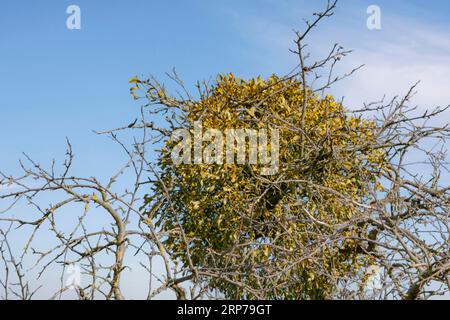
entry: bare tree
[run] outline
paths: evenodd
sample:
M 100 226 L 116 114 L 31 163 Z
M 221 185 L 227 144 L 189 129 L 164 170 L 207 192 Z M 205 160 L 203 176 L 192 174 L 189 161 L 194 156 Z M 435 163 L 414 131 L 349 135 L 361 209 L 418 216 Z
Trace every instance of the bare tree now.
M 108 136 L 120 146 L 127 158 L 123 166 L 104 183 L 93 177 L 72 175 L 71 170 L 74 156 L 71 144 L 67 141 L 66 159 L 58 172 L 55 162 L 47 169 L 27 155 L 20 163 L 22 175 L 12 176 L 0 171 L 0 198 L 4 207 L 0 213 L 0 255 L 3 264 L 0 282 L 3 298 L 31 299 L 40 287 L 31 290 L 27 275 L 30 270 L 38 270 L 38 278 L 58 267 L 61 274 L 60 287 L 51 298 L 61 298 L 74 285 L 63 282 L 66 266 L 78 264 L 89 281 L 87 285 L 75 284 L 79 299 L 124 299 L 121 276 L 129 266 L 128 259 L 138 257 L 139 263 L 148 275 L 148 300 L 170 289 L 178 299 L 221 298 L 225 295 L 210 288 L 211 283 L 221 281 L 238 288 L 253 298 L 268 298 L 290 286 L 290 282 L 308 280 L 283 278 L 294 268 L 305 261 L 313 265 L 315 274 L 334 284 L 333 289 L 325 298 L 336 299 L 423 299 L 450 294 L 449 186 L 443 175 L 448 172 L 445 147 L 450 134 L 448 126 L 433 126 L 434 119 L 445 113 L 449 107 L 437 108 L 421 113 L 412 103 L 417 83 L 404 96 L 366 104 L 358 110 L 348 110 L 346 114 L 375 122 L 374 138 L 353 146 L 335 146 L 330 152 L 322 145 L 313 143 L 305 127 L 308 99 L 313 95 L 325 96 L 332 85 L 356 72 L 360 66 L 343 75 L 335 75 L 336 64 L 352 52 L 336 44 L 324 58 L 311 63 L 305 40 L 321 21 L 333 15 L 337 1 L 328 1 L 325 10 L 314 14 L 313 21 L 307 21 L 304 32 L 296 31 L 293 52 L 298 58 L 298 65 L 288 74 L 280 78 L 281 82 L 301 84 L 303 100 L 298 110 L 301 122 L 291 123 L 284 119 L 273 120 L 300 134 L 301 155 L 297 162 L 286 165 L 301 166 L 327 152 L 321 163 L 344 161 L 339 157 L 350 152 L 357 154 L 370 150 L 382 150 L 387 161 L 378 172 L 381 176 L 379 184 L 358 201 L 311 179 L 286 179 L 282 174 L 272 181 L 255 173 L 253 178 L 267 187 L 248 206 L 253 218 L 254 208 L 272 190 L 284 190 L 288 184 L 299 190 L 305 190 L 325 199 L 331 194 L 358 213 L 348 219 L 334 223 L 305 208 L 303 213 L 310 223 L 305 235 L 315 240 L 308 244 L 297 243 L 294 249 L 279 248 L 275 241 L 262 244 L 278 253 L 280 263 L 262 263 L 248 258 L 235 260 L 234 264 L 222 264 L 220 258 L 226 255 L 233 256 L 241 247 L 261 247 L 261 243 L 239 239 L 224 251 L 208 248 L 207 256 L 209 264 L 196 264 L 190 249 L 195 239 L 187 234 L 182 222 L 182 215 L 174 204 L 171 188 L 160 175 L 160 168 L 151 161 L 153 146 L 170 138 L 173 128 L 184 126 L 176 117 L 197 102 L 175 71 L 168 76 L 181 88 L 175 98 L 167 95 L 164 85 L 153 78 L 146 81 L 134 81 L 133 95 L 139 99 L 139 91 L 147 101 L 137 120 L 127 126 L 98 133 Z M 324 266 L 321 251 L 327 249 L 352 250 L 368 259 L 371 265 L 363 265 L 351 276 L 343 277 L 336 267 Z M 287 208 L 283 214 L 286 220 L 249 221 L 259 233 L 263 233 L 270 229 L 283 230 L 277 237 L 288 237 L 287 227 L 292 219 Z M 15 230 L 29 232 L 28 240 L 20 255 L 14 254 L 9 240 Z M 260 107 L 264 102 L 255 98 L 237 102 L 249 114 L 268 112 Z M 161 209 L 170 212 L 176 220 L 170 230 L 154 223 Z M 40 250 L 39 229 L 49 228 L 56 244 L 48 249 Z M 91 207 L 106 213 L 109 224 L 96 225 L 89 222 Z M 72 206 L 79 207 L 75 225 L 60 228 L 61 220 L 74 211 Z M 185 248 L 181 253 L 165 245 L 168 237 L 175 237 Z M 122 132 L 137 132 L 139 136 L 128 145 L 117 137 Z M 197 83 L 200 100 L 210 95 L 210 83 Z M 165 116 L 165 124 L 160 126 L 146 120 L 147 115 Z M 148 200 L 149 189 L 156 185 L 160 186 L 156 200 Z M 156 273 L 153 267 L 156 262 L 163 266 L 163 274 Z M 245 281 L 248 270 L 255 273 L 252 281 Z M 34 256 L 34 262 L 28 270 L 23 266 Z M 50 205 L 44 204 L 48 193 L 53 200 Z M 17 210 L 23 211 L 20 216 L 12 215 Z M 350 249 L 344 245 L 349 242 L 354 243 Z M 248 219 L 248 215 L 242 213 L 241 218 Z
M 143 205 L 143 187 L 152 181 L 153 172 L 146 153 L 146 145 L 152 141 L 146 130 L 142 130 L 140 140 L 135 139 L 129 148 L 113 133 L 107 134 L 125 153 L 128 161 L 104 183 L 92 176 L 77 176 L 70 174 L 74 156 L 71 143 L 67 140 L 66 158 L 59 173 L 55 162 L 47 169 L 27 155 L 19 162 L 22 172 L 22 176 L 14 177 L 0 171 L 1 185 L 5 187 L 0 195 L 2 205 L 7 205 L 1 210 L 0 220 L 1 226 L 0 251 L 5 273 L 1 282 L 4 298 L 30 299 L 40 287 L 31 292 L 26 274 L 33 270 L 38 270 L 38 279 L 33 279 L 33 284 L 44 274 L 60 271 L 60 287 L 51 298 L 61 298 L 64 293 L 75 286 L 79 299 L 125 299 L 121 287 L 121 275 L 127 267 L 126 254 L 140 257 L 139 263 L 149 276 L 147 299 L 153 298 L 165 290 L 172 290 L 179 299 L 188 298 L 188 293 L 181 285 L 193 277 L 185 275 L 190 271 L 179 267 L 161 241 L 165 234 L 157 230 L 150 216 L 144 216 L 139 208 Z M 22 237 L 29 232 L 28 240 L 20 255 L 15 257 L 7 237 L 14 229 L 22 230 Z M 69 265 L 81 266 L 83 276 L 90 280 L 84 286 L 79 283 L 68 283 L 64 281 L 66 270 Z M 54 237 L 54 244 L 50 249 L 40 250 L 41 240 L 38 230 L 48 228 Z M 94 221 L 85 222 L 92 216 L 91 209 L 104 211 L 109 219 L 96 227 Z M 77 223 L 69 228 L 60 226 L 61 220 L 70 218 L 74 211 L 80 211 L 76 216 Z M 164 274 L 155 273 L 152 269 L 155 259 L 163 263 Z M 198 288 L 191 283 L 190 298 L 195 298 Z M 29 256 L 33 256 L 35 261 L 31 267 L 25 269 L 25 261 L 30 262 Z M 20 216 L 9 214 L 22 209 L 26 211 Z M 53 202 L 49 206 L 45 204 L 47 193 Z

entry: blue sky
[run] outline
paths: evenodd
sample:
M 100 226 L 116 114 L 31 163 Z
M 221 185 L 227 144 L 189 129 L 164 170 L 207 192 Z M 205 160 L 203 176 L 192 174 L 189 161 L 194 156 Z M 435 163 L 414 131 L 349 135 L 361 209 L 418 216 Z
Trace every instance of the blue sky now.
M 91 131 L 117 127 L 129 123 L 139 115 L 139 104 L 130 97 L 128 79 L 134 75 L 143 76 L 153 75 L 166 81 L 163 74 L 175 67 L 190 88 L 196 81 L 214 77 L 221 72 L 233 72 L 243 78 L 285 73 L 295 66 L 295 57 L 287 50 L 292 47 L 293 29 L 300 29 L 304 26 L 302 20 L 324 5 L 325 1 L 279 0 L 254 0 L 126 1 L 27 1 L 20 0 L 0 2 L 0 149 L 0 170 L 12 173 L 18 170 L 17 161 L 23 151 L 45 164 L 54 157 L 63 159 L 66 135 L 72 140 L 76 157 L 75 169 L 87 175 L 106 177 L 117 169 L 122 160 L 115 145 L 106 139 L 95 135 Z M 341 0 L 334 17 L 324 22 L 313 34 L 309 42 L 310 48 L 315 57 L 321 58 L 335 41 L 349 49 L 355 49 L 354 55 L 342 63 L 343 72 L 363 63 L 367 66 L 354 77 L 338 85 L 332 93 L 338 96 L 345 96 L 349 107 L 355 107 L 364 102 L 404 92 L 415 81 L 422 80 L 416 100 L 421 108 L 450 104 L 450 1 L 371 1 Z M 374 31 L 366 29 L 366 9 L 371 3 L 381 7 L 382 29 Z M 66 7 L 76 3 L 81 9 L 81 30 L 67 30 L 66 25 Z M 448 111 L 440 120 L 447 123 L 450 119 Z
M 218 73 L 232 71 L 243 77 L 287 72 L 294 64 L 296 59 L 288 52 L 293 38 L 292 29 L 302 28 L 302 18 L 323 5 L 323 1 L 258 0 L 252 1 L 45 1 L 2 1 L 0 8 L 0 108 L 2 123 L 0 134 L 9 138 L 0 140 L 2 152 L 0 166 L 10 168 L 22 150 L 41 158 L 57 156 L 63 151 L 65 135 L 71 138 L 84 164 L 94 168 L 115 153 L 103 139 L 93 135 L 90 130 L 115 127 L 134 119 L 139 105 L 129 97 L 127 80 L 134 75 L 153 75 L 162 78 L 165 72 L 175 67 L 187 84 L 212 77 Z M 449 59 L 450 55 L 450 2 L 434 0 L 432 5 L 424 1 L 363 1 L 347 0 L 341 2 L 334 17 L 317 29 L 310 41 L 310 48 L 318 57 L 324 54 L 330 45 L 337 41 L 346 47 L 356 50 L 354 57 L 343 63 L 343 69 L 364 63 L 368 66 L 354 78 L 337 87 L 335 95 L 345 95 L 350 104 L 381 97 L 383 93 L 394 94 L 403 92 L 412 82 L 422 79 L 422 99 L 418 98 L 419 103 L 445 103 L 450 75 Z M 372 32 L 366 28 L 366 7 L 371 4 L 379 4 L 382 14 L 382 30 Z M 82 30 L 68 30 L 66 26 L 66 7 L 71 4 L 80 5 L 82 16 Z

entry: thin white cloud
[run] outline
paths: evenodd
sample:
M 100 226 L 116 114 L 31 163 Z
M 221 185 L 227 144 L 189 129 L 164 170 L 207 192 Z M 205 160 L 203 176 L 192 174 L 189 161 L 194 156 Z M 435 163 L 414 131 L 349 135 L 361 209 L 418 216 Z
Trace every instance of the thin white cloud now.
M 409 86 L 420 80 L 417 94 L 413 101 L 422 108 L 427 108 L 440 105 L 445 106 L 450 104 L 450 91 L 448 87 L 450 83 L 450 42 L 442 32 L 424 28 L 418 25 L 400 24 L 392 30 L 386 31 L 387 35 L 385 40 L 374 41 L 357 50 L 347 63 L 347 68 L 355 64 L 366 64 L 365 68 L 338 88 L 339 94 L 344 94 L 351 105 L 374 100 L 385 94 L 389 96 L 405 93 Z M 403 36 L 408 33 L 408 38 Z
M 429 25 L 422 25 L 406 17 L 394 16 L 384 12 L 383 17 L 385 22 L 381 31 L 371 31 L 360 25 L 356 28 L 353 22 L 343 23 L 346 17 L 334 17 L 321 28 L 315 29 L 309 44 L 314 58 L 325 55 L 334 41 L 338 41 L 347 48 L 355 49 L 354 53 L 342 62 L 339 69 L 342 73 L 364 63 L 365 67 L 354 75 L 333 88 L 332 93 L 339 97 L 344 96 L 348 107 L 359 107 L 362 103 L 378 100 L 385 94 L 389 97 L 403 94 L 417 81 L 421 82 L 413 102 L 421 108 L 430 108 L 434 106 L 445 106 L 450 104 L 450 39 L 447 30 Z M 288 52 L 293 40 L 292 26 L 289 21 L 278 23 L 253 14 L 241 12 L 233 15 L 236 26 L 236 31 L 252 45 L 255 52 L 250 52 L 261 64 L 262 68 L 273 70 L 289 70 L 296 61 Z M 447 122 L 450 117 L 448 112 L 445 116 Z M 359 16 L 355 12 L 349 16 Z

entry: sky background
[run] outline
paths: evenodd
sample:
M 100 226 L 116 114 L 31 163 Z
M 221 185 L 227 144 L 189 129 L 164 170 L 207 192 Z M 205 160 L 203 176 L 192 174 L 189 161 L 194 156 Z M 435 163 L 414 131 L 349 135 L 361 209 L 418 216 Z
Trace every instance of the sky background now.
M 122 1 L 45 1 L 1 0 L 0 6 L 0 170 L 15 174 L 18 169 L 17 160 L 24 151 L 46 165 L 52 158 L 63 159 L 65 149 L 65 137 L 70 137 L 76 156 L 75 171 L 106 178 L 117 169 L 123 159 L 117 156 L 118 147 L 103 137 L 96 136 L 92 131 L 123 126 L 133 121 L 139 114 L 139 103 L 130 97 L 128 79 L 135 75 L 146 77 L 152 75 L 166 82 L 164 74 L 174 67 L 190 89 L 197 80 L 206 80 L 223 72 L 232 72 L 243 78 L 286 73 L 296 65 L 296 58 L 288 50 L 293 47 L 293 29 L 303 29 L 303 20 L 325 5 L 325 1 L 277 0 L 256 0 Z M 421 79 L 415 101 L 421 109 L 450 104 L 450 1 L 366 1 L 347 0 L 340 1 L 334 17 L 325 21 L 313 34 L 308 43 L 314 58 L 322 58 L 336 41 L 355 53 L 342 62 L 340 70 L 347 71 L 361 64 L 367 65 L 353 77 L 341 83 L 330 92 L 338 97 L 345 96 L 346 105 L 350 108 L 360 107 L 361 103 L 405 93 L 409 86 Z M 375 4 L 381 8 L 382 30 L 370 30 L 366 28 L 367 6 Z M 73 3 L 81 8 L 81 30 L 66 29 L 67 7 Z M 438 120 L 446 123 L 450 120 L 448 112 Z

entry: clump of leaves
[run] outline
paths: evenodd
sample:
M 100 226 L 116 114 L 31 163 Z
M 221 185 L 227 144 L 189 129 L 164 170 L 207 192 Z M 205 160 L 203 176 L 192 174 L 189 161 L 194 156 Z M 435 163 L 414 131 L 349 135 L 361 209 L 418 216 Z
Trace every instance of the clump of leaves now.
M 266 79 L 257 78 L 246 81 L 229 74 L 219 76 L 214 84 L 206 87 L 197 98 L 183 99 L 169 96 L 164 88 L 153 80 L 140 81 L 134 78 L 133 94 L 138 89 L 144 93 L 155 113 L 170 113 L 165 128 L 158 130 L 165 143 L 158 156 L 159 174 L 152 191 L 147 197 L 146 211 L 162 230 L 169 232 L 164 242 L 173 256 L 195 272 L 200 280 L 206 281 L 210 289 L 216 289 L 227 298 L 256 298 L 319 299 L 328 297 L 337 285 L 336 279 L 352 277 L 371 263 L 371 252 L 359 240 L 362 232 L 371 233 L 363 225 L 353 229 L 348 221 L 357 221 L 374 191 L 381 187 L 379 181 L 386 161 L 383 149 L 374 148 L 377 127 L 374 122 L 353 115 L 330 96 L 321 97 L 295 79 L 272 76 Z M 186 128 L 192 131 L 193 123 L 201 120 L 204 130 L 211 128 L 222 130 L 237 128 L 262 130 L 279 129 L 279 167 L 276 175 L 260 176 L 260 164 L 174 164 L 171 155 L 172 148 L 177 142 L 170 139 L 170 133 L 179 128 Z

